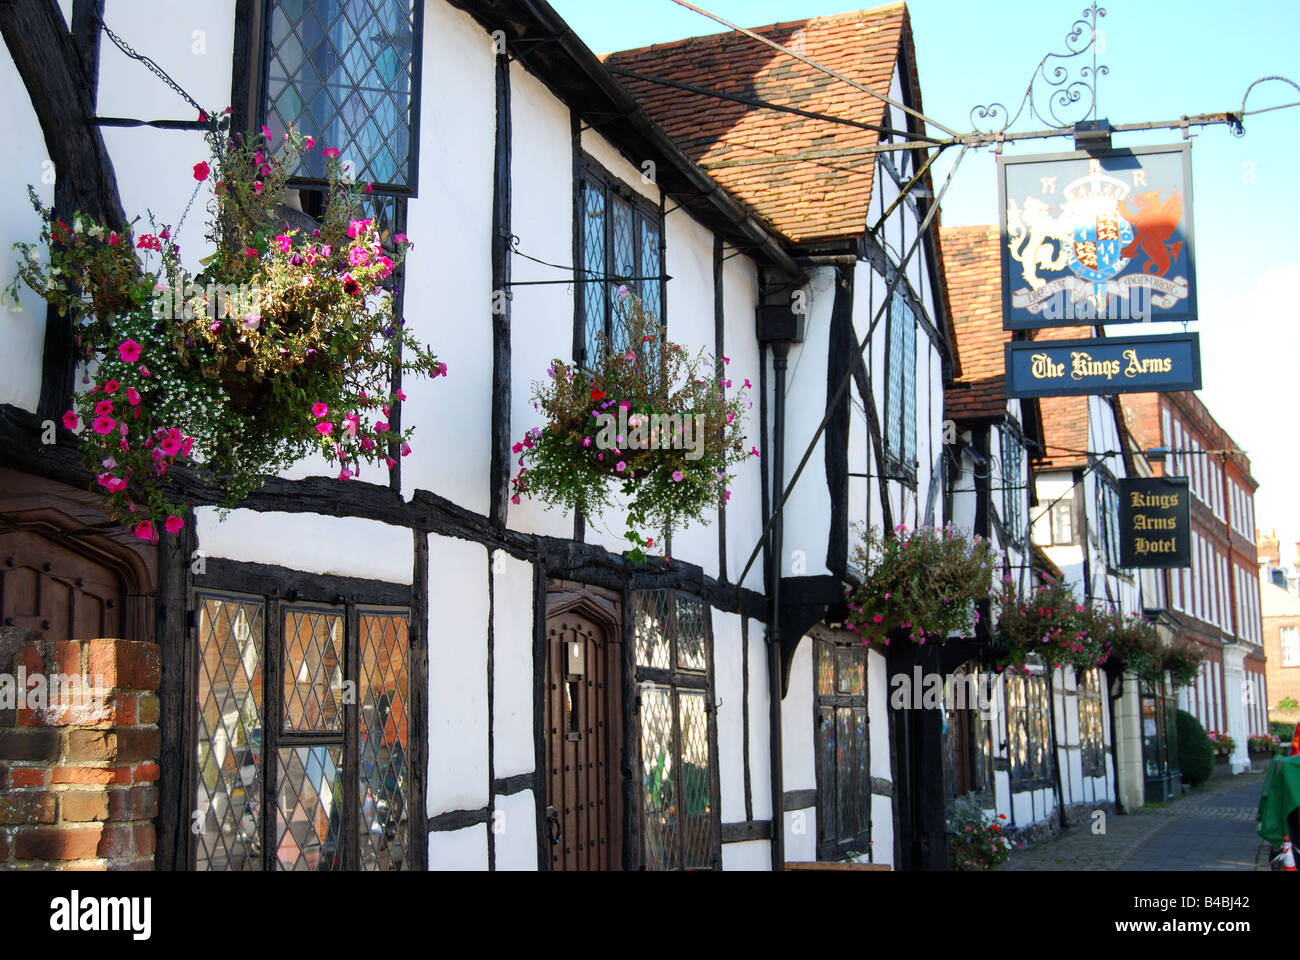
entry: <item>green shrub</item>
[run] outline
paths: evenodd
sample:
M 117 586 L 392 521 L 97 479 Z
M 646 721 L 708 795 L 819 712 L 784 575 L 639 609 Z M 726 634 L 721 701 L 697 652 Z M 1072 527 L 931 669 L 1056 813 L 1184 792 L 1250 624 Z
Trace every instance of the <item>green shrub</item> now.
M 1199 720 L 1191 714 L 1179 709 L 1176 718 L 1176 728 L 1180 767 L 1183 781 L 1193 786 L 1203 783 L 1211 777 L 1214 767 L 1214 747 Z

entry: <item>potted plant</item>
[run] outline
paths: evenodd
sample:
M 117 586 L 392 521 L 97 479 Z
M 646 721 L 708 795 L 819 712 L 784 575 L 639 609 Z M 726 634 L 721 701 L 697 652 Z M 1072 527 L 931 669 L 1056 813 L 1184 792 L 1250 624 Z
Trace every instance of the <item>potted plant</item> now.
M 1104 664 L 1110 655 L 1111 647 L 1106 628 L 1075 595 L 1072 586 L 1062 579 L 1043 574 L 1034 591 L 1027 596 L 1018 596 L 1008 579 L 1004 579 L 1005 587 L 995 633 L 998 650 L 998 669 L 1011 668 L 1025 670 L 1031 657 L 1036 657 L 1049 667 L 1073 666 L 1077 673 Z
M 943 527 L 923 527 L 912 530 L 900 524 L 887 536 L 878 528 L 858 525 L 853 561 L 862 574 L 861 583 L 846 590 L 847 613 L 845 628 L 859 635 L 865 643 L 878 642 L 888 646 L 892 635 L 922 645 L 928 640 L 941 640 L 956 632 L 970 632 L 979 619 L 978 602 L 986 598 L 992 587 L 992 553 L 987 541 L 977 535 L 972 538 L 951 523 Z
M 683 347 L 666 339 L 664 329 L 639 298 L 622 285 L 617 291 L 614 340 L 601 336 L 589 370 L 554 358 L 547 371 L 548 379 L 534 384 L 533 405 L 545 418 L 544 426 L 531 428 L 513 447 L 520 469 L 512 481 L 514 504 L 526 496 L 591 517 L 610 505 L 615 490 L 627 501 L 626 537 L 633 545 L 627 556 L 641 562 L 656 539 L 644 534 L 700 519 L 708 509 L 730 500 L 734 466 L 759 452 L 755 446 L 745 450 L 744 419 L 752 403 L 747 397 L 750 380 L 733 389 L 726 356 L 718 363 L 703 350 L 691 357 Z
M 1227 734 L 1216 730 L 1208 730 L 1207 735 L 1214 748 L 1216 756 L 1216 761 L 1227 761 L 1235 749 L 1235 740 Z
M 986 812 L 974 793 L 955 798 L 946 819 L 949 869 L 961 871 L 980 871 L 992 869 L 1009 858 L 1013 842 L 1003 833 L 1002 822 L 1006 820 L 1006 814 L 993 816 Z
M 181 530 L 183 510 L 168 472 L 190 467 L 231 506 L 272 475 L 315 449 L 340 468 L 340 480 L 359 475 L 362 462 L 393 468 L 395 456 L 409 453 L 410 430 L 393 429 L 391 411 L 403 395 L 396 385 L 399 375 L 445 375 L 446 369 L 393 313 L 392 274 L 411 246 L 407 236 L 388 233 L 362 211 L 370 185 L 351 182 L 336 148 L 323 148 L 329 170 L 323 217 L 311 231 L 287 225 L 282 206 L 287 180 L 303 153 L 315 149 L 314 139 L 292 130 L 277 144 L 266 128 L 254 135 L 230 134 L 224 116 L 207 123 L 211 158 L 194 164 L 191 204 L 208 181 L 214 184 L 206 236 L 213 249 L 196 274 L 183 265 L 176 227 L 137 220 L 125 226 L 102 223 L 76 212 L 57 216 L 31 195 L 42 222 L 41 246 L 19 242 L 18 274 L 6 292 L 14 297 L 21 282 L 72 320 L 83 367 L 82 386 L 62 419 L 65 427 L 79 434 L 84 455 L 115 521 L 128 523 L 143 540 Z

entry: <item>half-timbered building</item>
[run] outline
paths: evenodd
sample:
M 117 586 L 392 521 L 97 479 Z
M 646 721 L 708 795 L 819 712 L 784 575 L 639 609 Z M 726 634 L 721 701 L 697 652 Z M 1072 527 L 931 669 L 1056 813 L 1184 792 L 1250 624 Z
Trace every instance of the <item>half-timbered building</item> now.
M 193 504 L 182 533 L 151 546 L 107 522 L 60 415 L 77 381 L 70 325 L 28 294 L 2 311 L 0 508 L 6 636 L 48 662 L 67 640 L 156 645 L 162 659 L 116 679 L 141 710 L 94 720 L 115 733 L 113 756 L 50 754 L 42 731 L 6 716 L 6 759 L 50 785 L 71 770 L 113 770 L 111 823 L 74 820 L 68 803 L 48 821 L 6 828 L 0 859 L 15 864 L 47 858 L 103 867 L 150 861 L 161 869 L 755 869 L 857 853 L 882 864 L 923 865 L 914 806 L 926 777 L 922 755 L 886 711 L 887 663 L 834 627 L 848 569 L 849 525 L 943 522 L 942 388 L 954 370 L 929 183 L 911 152 L 872 152 L 879 142 L 918 136 L 919 87 L 905 6 L 759 29 L 891 103 L 739 33 L 596 58 L 545 3 L 237 0 L 197 10 L 149 3 L 29 2 L 0 11 L 11 97 L 2 116 L 15 150 L 0 169 L 11 200 L 32 182 L 45 203 L 117 222 L 148 208 L 164 223 L 184 209 L 206 148 L 194 108 L 231 110 L 235 127 L 301 130 L 337 147 L 374 188 L 372 216 L 417 242 L 399 280 L 402 316 L 448 365 L 448 378 L 407 383 L 392 422 L 416 426 L 415 448 L 386 474 L 341 480 L 309 458 L 223 514 L 216 491 L 177 471 L 176 490 Z M 572 516 L 509 498 L 512 441 L 539 423 L 529 390 L 553 355 L 580 363 L 612 321 L 610 299 L 626 284 L 656 311 L 674 341 L 727 356 L 733 376 L 758 383 L 750 428 L 758 449 L 708 523 L 666 530 L 671 554 L 637 565 L 624 556 L 619 516 Z M 321 181 L 306 167 L 293 183 L 286 218 L 311 217 Z M 30 240 L 39 222 L 15 200 L 0 215 L 0 240 Z M 196 217 L 183 225 L 187 263 L 205 255 Z M 120 771 L 156 790 L 156 809 L 133 801 Z
M 1033 478 L 1033 465 L 1056 451 L 1103 449 L 1062 434 L 1059 429 L 1088 406 L 1088 397 L 1063 410 L 1050 400 L 1008 398 L 1005 379 L 1004 348 L 1014 334 L 1003 329 L 1000 277 L 1000 235 L 998 226 L 963 226 L 942 230 L 944 263 L 962 371 L 945 396 L 946 411 L 955 424 L 953 512 L 955 520 L 989 539 L 1002 559 L 1001 581 L 1019 597 L 1033 592 L 1040 576 L 1065 577 L 1091 602 L 1108 595 L 1093 593 L 1083 575 L 1082 542 L 1075 534 L 1085 514 L 1072 499 L 1079 484 L 1051 473 Z M 1066 825 L 1115 808 L 1117 763 L 1110 689 L 1105 671 L 1096 667 L 1080 677 L 1071 666 L 1034 663 L 1027 670 L 997 674 L 986 709 L 959 713 L 948 727 L 946 791 L 949 797 L 975 792 L 986 809 L 1002 817 L 1021 842 L 1035 840 Z M 988 664 L 974 661 L 967 669 L 990 671 Z M 1104 437 L 1104 408 L 1097 428 Z M 1045 529 L 1057 532 L 1054 540 L 1044 537 Z M 1043 406 L 1053 418 L 1044 425 Z

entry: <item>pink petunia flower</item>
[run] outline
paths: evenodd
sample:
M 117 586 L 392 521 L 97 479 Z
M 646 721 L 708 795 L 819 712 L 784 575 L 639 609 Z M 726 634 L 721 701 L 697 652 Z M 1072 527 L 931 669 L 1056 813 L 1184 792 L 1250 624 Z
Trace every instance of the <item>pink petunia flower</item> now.
M 142 520 L 134 529 L 135 535 L 140 539 L 148 541 L 153 540 L 155 535 L 152 522 L 148 520 Z
M 681 482 L 684 478 L 683 473 L 679 470 L 673 472 L 672 476 L 673 482 Z
M 327 415 L 329 408 L 325 403 L 317 401 L 311 408 L 313 417 L 319 419 Z
M 113 405 L 111 401 L 107 400 L 103 400 L 96 404 L 94 411 L 97 416 L 107 416 L 113 413 Z
M 179 533 L 184 526 L 184 521 L 178 516 L 172 515 L 167 518 L 164 525 L 166 530 L 169 534 L 174 534 Z
M 68 410 L 63 414 L 62 419 L 63 425 L 70 431 L 74 431 L 78 430 L 81 424 L 79 415 L 74 410 Z
M 119 388 L 119 382 L 115 379 L 109 379 L 103 386 L 104 392 L 107 394 L 114 394 Z
M 331 147 L 324 147 L 322 153 L 323 157 L 328 160 L 336 159 L 340 156 L 340 152 L 337 148 Z
M 123 362 L 132 363 L 139 359 L 141 352 L 141 345 L 132 339 L 128 339 L 118 346 L 119 357 Z
M 330 435 L 332 432 L 333 424 L 327 421 L 316 423 L 315 428 L 320 435 Z
M 106 415 L 102 415 L 95 418 L 92 424 L 93 429 L 97 434 L 104 435 L 111 433 L 117 425 L 116 421 L 111 417 Z
M 210 168 L 207 162 L 201 161 L 193 166 L 193 175 L 195 180 L 201 182 L 206 180 L 210 173 Z

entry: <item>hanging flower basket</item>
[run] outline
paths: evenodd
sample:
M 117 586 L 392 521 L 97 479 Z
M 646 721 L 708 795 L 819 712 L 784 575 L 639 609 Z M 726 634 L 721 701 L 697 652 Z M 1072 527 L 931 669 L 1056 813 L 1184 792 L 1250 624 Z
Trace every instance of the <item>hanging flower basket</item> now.
M 905 636 L 917 645 L 945 638 L 954 633 L 970 633 L 979 619 L 978 602 L 988 597 L 992 588 L 993 561 L 990 546 L 981 536 L 971 537 L 950 523 L 942 528 L 923 527 L 911 531 L 901 524 L 888 537 L 877 527 L 854 526 L 858 540 L 852 561 L 864 575 L 861 584 L 846 591 L 848 614 L 844 627 L 862 637 L 864 643 L 878 642 L 888 647 L 891 636 Z
M 1146 681 L 1152 681 L 1160 675 L 1163 652 L 1154 624 L 1139 613 L 1125 616 L 1116 612 L 1096 614 L 1096 622 L 1105 640 L 1110 643 L 1111 655 L 1106 662 L 1107 668 L 1115 668 L 1134 675 Z
M 1173 684 L 1180 687 L 1189 686 L 1199 677 L 1201 664 L 1205 658 L 1205 651 L 1198 642 L 1184 639 L 1176 642 L 1163 653 L 1161 660 L 1161 669 L 1169 672 Z
M 1087 606 L 1079 602 L 1071 586 L 1063 580 L 1044 574 L 1032 594 L 1019 597 L 1008 579 L 1004 580 L 1005 588 L 995 634 L 998 649 L 998 670 L 1009 668 L 1025 671 L 1031 658 L 1036 657 L 1051 668 L 1070 664 L 1078 673 L 1105 663 L 1112 650 L 1106 633 Z
M 390 235 L 362 211 L 371 186 L 352 183 L 336 149 L 324 148 L 328 171 L 323 218 L 309 233 L 286 225 L 278 211 L 290 172 L 314 141 L 291 130 L 278 145 L 265 127 L 259 135 L 228 134 L 225 119 L 210 126 L 211 161 L 194 164 L 195 195 L 210 178 L 215 184 L 206 236 L 216 251 L 201 261 L 202 272 L 191 273 L 183 266 L 175 229 L 150 221 L 116 229 L 76 212 L 65 222 L 31 197 L 43 223 L 42 246 L 19 243 L 18 274 L 6 292 L 15 298 L 21 282 L 72 319 L 86 374 L 63 423 L 82 437 L 83 451 L 116 521 L 129 523 L 143 540 L 181 529 L 183 510 L 165 476 L 178 465 L 194 468 L 202 481 L 221 490 L 223 506 L 232 506 L 274 474 L 316 449 L 339 468 L 339 479 L 357 476 L 363 462 L 393 468 L 395 453 L 408 454 L 410 432 L 391 429 L 391 408 L 405 396 L 395 385 L 398 375 L 444 375 L 447 368 L 394 317 L 391 276 L 411 245 L 403 234 Z
M 731 361 L 723 356 L 721 367 L 703 351 L 691 358 L 682 347 L 665 339 L 663 329 L 637 296 L 620 286 L 615 308 L 616 343 L 602 337 L 589 371 L 553 359 L 545 381 L 534 383 L 533 406 L 547 418 L 544 426 L 532 428 L 513 448 L 520 469 L 512 481 L 512 503 L 519 504 L 523 495 L 591 517 L 610 505 L 617 490 L 627 503 L 627 538 L 633 545 L 628 557 L 639 562 L 656 539 L 642 534 L 647 527 L 655 531 L 700 519 L 707 510 L 730 500 L 734 466 L 759 453 L 756 447 L 745 450 L 744 424 L 750 381 L 735 389 L 725 369 Z

